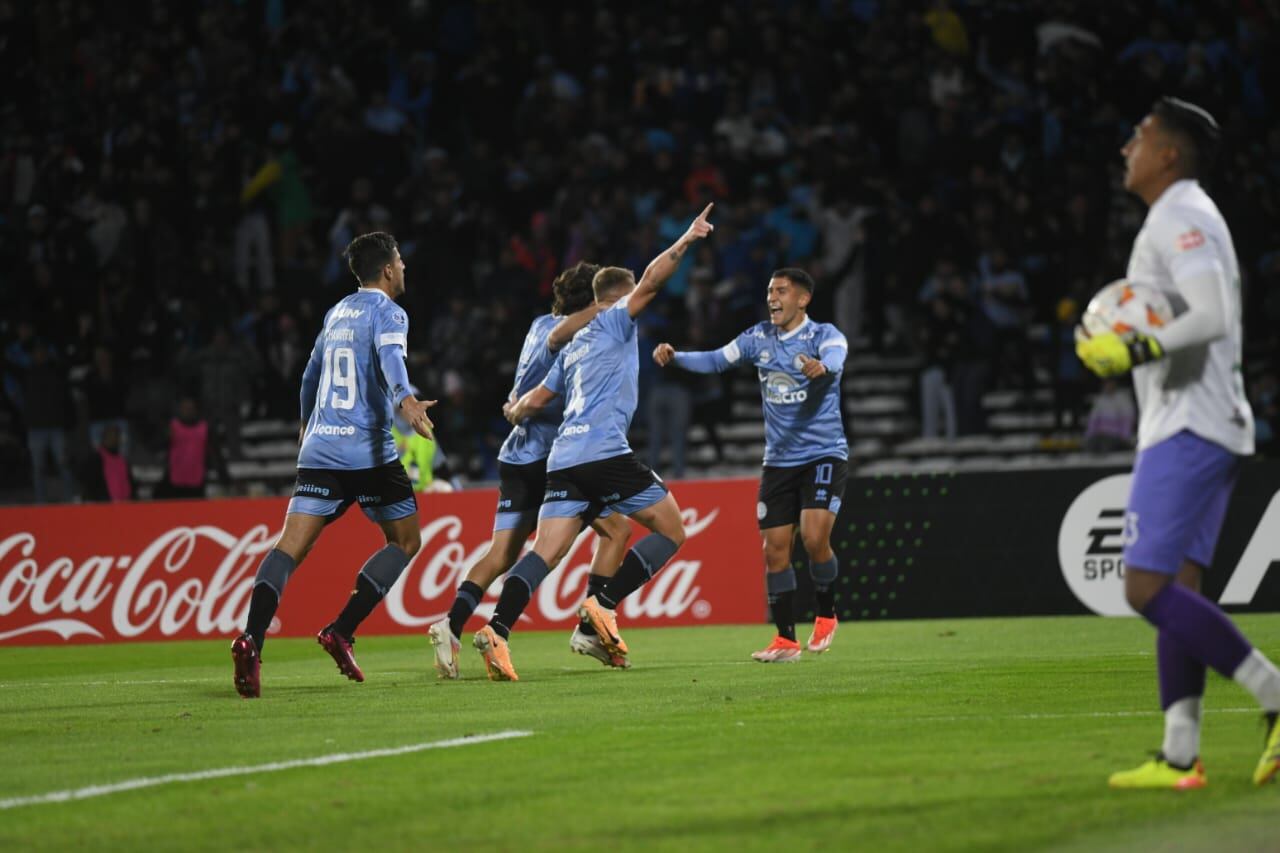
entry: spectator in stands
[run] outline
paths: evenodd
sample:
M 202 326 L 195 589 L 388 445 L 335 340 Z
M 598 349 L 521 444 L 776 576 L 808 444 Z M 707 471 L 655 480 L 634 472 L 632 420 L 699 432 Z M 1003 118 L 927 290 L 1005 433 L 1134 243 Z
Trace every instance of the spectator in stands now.
M 1101 390 L 1095 397 L 1085 430 L 1084 443 L 1085 449 L 1094 452 L 1108 452 L 1131 449 L 1134 443 L 1136 423 L 1136 410 L 1131 391 L 1127 384 L 1123 387 L 1112 378 L 1104 382 Z
M 252 346 L 242 342 L 233 343 L 227 328 L 221 325 L 216 330 L 209 346 L 197 353 L 188 369 L 199 382 L 202 409 L 206 413 L 218 444 L 226 447 L 229 458 L 241 459 L 241 428 L 242 408 L 249 402 L 260 365 L 259 353 Z
M 134 500 L 137 496 L 137 489 L 131 466 L 124 449 L 122 433 L 116 424 L 110 423 L 105 426 L 99 443 L 91 449 L 82 467 L 81 479 L 84 499 L 88 501 L 117 502 Z
M 955 364 L 963 346 L 967 320 L 965 300 L 960 296 L 966 289 L 964 282 L 954 271 L 954 264 L 947 258 L 939 262 L 939 273 L 929 280 L 921 292 L 930 294 L 924 308 L 924 315 L 918 327 L 924 364 L 919 376 L 922 427 L 922 437 L 954 439 L 958 433 L 955 398 L 948 373 Z
M 84 380 L 82 388 L 87 407 L 90 443 L 95 447 L 99 444 L 107 427 L 113 425 L 119 430 L 122 446 L 128 448 L 129 430 L 126 415 L 126 405 L 128 394 L 128 386 L 125 378 L 117 368 L 115 354 L 108 346 L 100 345 L 94 349 L 92 368 Z
M 27 430 L 27 445 L 32 464 L 32 479 L 37 503 L 44 503 L 48 496 L 45 480 L 45 464 L 50 458 L 61 483 L 60 500 L 69 501 L 76 495 L 68 459 L 67 430 L 71 423 L 71 406 L 66 377 L 66 367 L 56 360 L 54 351 L 46 342 L 33 338 L 30 347 L 30 361 L 22 372 L 21 385 L 21 414 Z
M 203 418 L 193 397 L 184 396 L 179 402 L 175 417 L 170 421 L 164 480 L 155 492 L 158 498 L 204 498 L 211 471 L 217 474 L 224 484 L 230 481 L 229 473 L 220 451 L 216 432 L 208 421 Z
M 1034 385 L 1032 356 L 1027 338 L 1026 326 L 1029 319 L 1029 295 L 1024 276 L 1016 269 L 1010 266 L 1008 254 L 1003 247 L 997 246 L 979 259 L 979 288 L 982 299 L 982 308 L 994 330 L 994 342 L 992 375 L 998 385 L 1010 385 L 1010 376 L 1018 377 L 1019 386 L 1025 393 Z
M 1079 321 L 1080 313 L 1078 303 L 1072 298 L 1064 298 L 1057 304 L 1055 322 L 1052 332 L 1054 351 L 1054 422 L 1057 429 L 1078 428 L 1084 408 L 1085 391 L 1091 382 L 1074 350 L 1075 329 Z

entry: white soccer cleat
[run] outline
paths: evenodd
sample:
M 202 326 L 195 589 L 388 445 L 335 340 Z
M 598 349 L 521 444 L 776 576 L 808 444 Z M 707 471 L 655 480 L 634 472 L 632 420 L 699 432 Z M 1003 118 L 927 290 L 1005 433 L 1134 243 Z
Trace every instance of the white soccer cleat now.
M 632 665 L 626 656 L 611 654 L 605 647 L 598 636 L 582 633 L 580 626 L 576 626 L 570 638 L 570 651 L 594 658 L 606 666 L 626 669 Z
M 428 631 L 429 639 L 433 647 L 435 656 L 434 666 L 440 679 L 459 679 L 458 661 L 460 648 L 460 641 L 452 634 L 448 620 L 444 619 L 432 624 Z

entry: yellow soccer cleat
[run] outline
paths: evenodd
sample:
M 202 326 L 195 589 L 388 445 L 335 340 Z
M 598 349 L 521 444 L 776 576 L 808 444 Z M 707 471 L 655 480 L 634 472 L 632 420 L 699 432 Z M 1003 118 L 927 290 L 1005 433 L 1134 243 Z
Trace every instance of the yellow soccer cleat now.
M 519 678 L 512 664 L 507 641 L 495 632 L 491 626 L 487 625 L 475 634 L 473 644 L 475 648 L 481 652 L 485 664 L 489 679 L 496 681 L 518 681 Z
M 1133 769 L 1112 774 L 1109 779 L 1109 787 L 1117 789 L 1164 789 L 1183 790 L 1203 788 L 1207 785 L 1207 777 L 1202 762 L 1197 758 L 1189 769 L 1180 769 L 1170 764 L 1161 753 L 1157 753 L 1152 759 Z
M 1264 718 L 1268 728 L 1263 754 L 1256 767 L 1253 776 L 1254 784 L 1259 786 L 1275 780 L 1280 770 L 1280 715 L 1275 712 L 1269 712 Z

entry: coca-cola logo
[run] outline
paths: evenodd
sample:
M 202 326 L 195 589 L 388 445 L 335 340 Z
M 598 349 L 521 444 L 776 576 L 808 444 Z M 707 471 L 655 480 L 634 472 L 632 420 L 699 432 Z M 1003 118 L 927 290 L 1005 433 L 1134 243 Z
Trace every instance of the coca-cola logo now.
M 227 635 L 237 633 L 244 624 L 256 569 L 264 554 L 272 547 L 278 533 L 266 524 L 254 524 L 240 534 L 211 524 L 172 527 L 132 554 L 42 557 L 37 534 L 22 530 L 0 539 L 0 641 L 47 632 L 67 640 L 77 637 L 104 639 L 108 624 L 113 639 L 152 636 Z M 422 530 L 422 547 L 384 601 L 387 616 L 397 625 L 417 630 L 445 616 L 459 582 L 489 547 L 488 537 L 469 545 L 461 516 L 446 515 L 427 521 Z M 690 557 L 687 544 L 654 580 L 628 598 L 621 607 L 624 618 L 660 620 L 690 615 L 702 620 L 713 612 L 698 582 L 703 561 Z M 585 593 L 596 534 L 589 531 L 578 537 L 559 570 L 539 588 L 528 610 L 548 623 L 570 619 Z M 718 507 L 703 515 L 695 508 L 685 508 L 683 517 L 689 541 L 705 531 L 721 513 Z M 485 604 L 476 612 L 487 617 L 493 605 Z
M 454 592 L 474 563 L 483 556 L 491 542 L 487 539 L 469 548 L 461 541 L 465 527 L 459 516 L 449 515 L 434 520 L 422 529 L 422 548 L 383 601 L 388 613 L 397 624 L 411 628 L 422 628 L 446 616 Z M 679 553 L 653 580 L 622 602 L 623 617 L 631 619 L 644 618 L 655 619 L 674 618 L 688 612 L 700 619 L 711 615 L 710 603 L 697 597 L 701 590 L 695 583 L 703 562 L 683 559 Z M 556 622 L 571 618 L 586 592 L 596 534 L 588 529 L 578 536 L 559 568 L 538 588 L 530 605 L 545 619 Z M 695 507 L 681 511 L 688 541 L 707 529 L 719 515 L 718 508 L 701 517 Z M 491 608 L 483 605 L 476 612 L 487 617 Z
M 69 557 L 57 557 L 42 567 L 34 557 L 37 540 L 30 532 L 15 533 L 0 543 L 0 618 L 26 608 L 38 620 L 1 633 L 0 640 L 40 631 L 53 632 L 66 639 L 81 635 L 103 637 L 99 630 L 73 614 L 92 612 L 111 598 L 111 627 L 118 636 L 132 639 L 155 627 L 164 636 L 174 636 L 194 620 L 198 634 L 225 634 L 238 630 L 247 608 L 257 564 L 276 538 L 266 525 L 257 525 L 238 537 L 214 525 L 175 527 L 155 539 L 136 556 L 91 555 L 77 566 Z M 167 577 L 181 574 L 204 539 L 223 552 L 216 568 L 208 579 L 190 576 L 172 584 Z M 118 583 L 109 580 L 117 570 L 125 573 Z

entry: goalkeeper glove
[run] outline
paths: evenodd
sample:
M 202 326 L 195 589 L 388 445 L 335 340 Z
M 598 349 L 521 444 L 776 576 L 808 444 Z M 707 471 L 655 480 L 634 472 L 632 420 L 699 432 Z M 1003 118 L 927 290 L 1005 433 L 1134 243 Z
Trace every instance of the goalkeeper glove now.
M 1123 334 L 1107 333 L 1091 337 L 1077 329 L 1075 352 L 1087 368 L 1100 377 L 1105 378 L 1121 375 L 1135 367 L 1163 357 L 1165 352 L 1154 337 L 1135 332 L 1127 332 Z

